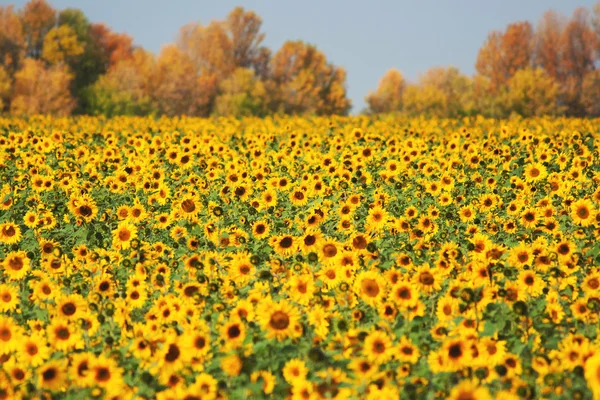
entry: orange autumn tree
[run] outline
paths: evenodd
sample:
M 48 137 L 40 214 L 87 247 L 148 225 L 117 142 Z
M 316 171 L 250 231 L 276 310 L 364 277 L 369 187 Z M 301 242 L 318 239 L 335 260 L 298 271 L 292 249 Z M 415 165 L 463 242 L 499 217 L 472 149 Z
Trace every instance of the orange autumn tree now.
M 57 65 L 46 68 L 42 61 L 29 58 L 23 62 L 23 66 L 15 75 L 15 79 L 13 91 L 13 99 L 11 103 L 11 112 L 17 115 L 52 114 L 52 115 L 63 116 L 69 115 L 75 104 L 74 100 L 71 95 L 69 88 L 72 76 L 68 69 L 65 65 Z
M 344 69 L 327 62 L 326 56 L 314 46 L 300 41 L 288 41 L 280 48 L 271 61 L 271 79 L 269 83 L 270 90 L 273 95 L 271 106 L 273 110 L 287 114 L 346 114 L 352 105 L 346 95 L 346 75 Z
M 402 110 L 402 99 L 406 83 L 401 72 L 396 69 L 389 69 L 381 79 L 375 92 L 370 92 L 365 99 L 369 108 L 369 112 L 374 113 L 387 113 Z
M 504 33 L 497 31 L 492 32 L 478 53 L 476 64 L 476 69 L 479 74 L 489 79 L 491 83 L 491 88 L 494 92 L 498 90 L 519 70 L 525 68 L 531 65 L 533 46 L 533 30 L 530 22 L 518 22 L 509 25 Z
M 594 71 L 595 67 L 597 41 L 596 34 L 592 26 L 589 12 L 583 8 L 579 8 L 574 11 L 572 18 L 568 22 L 563 31 L 560 39 L 561 57 L 561 62 L 560 66 L 563 82 L 561 90 L 561 98 L 567 109 L 568 115 L 583 116 L 586 112 L 581 100 L 582 86 L 586 75 Z

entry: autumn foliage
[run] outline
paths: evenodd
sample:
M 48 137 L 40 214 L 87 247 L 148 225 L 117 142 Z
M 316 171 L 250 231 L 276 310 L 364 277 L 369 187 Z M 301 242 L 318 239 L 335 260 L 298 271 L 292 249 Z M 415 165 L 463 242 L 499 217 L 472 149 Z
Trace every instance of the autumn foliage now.
M 478 53 L 475 64 L 476 74 L 472 78 L 464 75 L 454 68 L 434 68 L 424 74 L 415 85 L 399 81 L 400 72 L 392 69 L 383 77 L 376 91 L 370 93 L 366 98 L 369 113 L 394 112 L 409 115 L 426 115 L 442 117 L 459 117 L 479 114 L 494 117 L 506 117 L 512 114 L 527 116 L 552 115 L 583 116 L 600 116 L 598 102 L 600 95 L 600 77 L 597 66 L 600 61 L 600 2 L 591 12 L 583 8 L 576 9 L 570 19 L 551 10 L 546 12 L 535 26 L 526 20 L 509 24 L 504 31 L 495 30 L 489 33 Z
M 265 46 L 261 17 L 253 11 L 237 6 L 222 20 L 214 20 L 207 24 L 191 22 L 181 27 L 173 41 L 154 54 L 136 45 L 130 35 L 113 31 L 105 24 L 89 21 L 80 9 L 55 10 L 46 0 L 31 0 L 20 9 L 10 5 L 0 7 L 0 112 L 27 115 L 42 113 L 57 114 L 181 116 L 263 116 L 277 114 L 310 115 L 347 115 L 352 106 L 347 94 L 345 69 L 332 63 L 315 45 L 299 41 L 287 41 L 276 51 Z M 479 115 L 500 118 L 516 114 L 524 116 L 559 115 L 584 117 L 600 115 L 600 2 L 590 9 L 577 8 L 569 18 L 549 9 L 537 22 L 517 21 L 487 35 L 474 61 L 475 75 L 467 76 L 455 67 L 435 67 L 425 72 L 414 82 L 409 82 L 400 70 L 391 68 L 381 79 L 377 88 L 365 96 L 368 114 L 387 113 L 447 118 Z
M 294 114 L 347 114 L 351 105 L 346 93 L 346 72 L 334 65 L 314 46 L 298 41 L 284 43 L 276 53 L 263 45 L 262 19 L 254 12 L 238 7 L 231 11 L 223 21 L 211 21 L 207 26 L 194 22 L 182 26 L 174 43 L 165 46 L 155 55 L 135 45 L 129 35 L 114 32 L 105 25 L 91 22 L 77 9 L 56 10 L 44 0 L 31 0 L 20 11 L 11 6 L 0 6 L 0 111 L 29 115 L 40 113 L 58 114 L 125 115 L 208 116 L 212 115 L 261 116 L 277 113 Z

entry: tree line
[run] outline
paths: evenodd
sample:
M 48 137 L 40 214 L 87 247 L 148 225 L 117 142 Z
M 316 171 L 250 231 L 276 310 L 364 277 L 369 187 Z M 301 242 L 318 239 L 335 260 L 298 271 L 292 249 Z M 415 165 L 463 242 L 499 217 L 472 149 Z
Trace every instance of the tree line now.
M 11 6 L 0 7 L 0 110 L 18 115 L 45 114 L 64 115 L 75 114 L 106 115 L 177 115 L 204 116 L 214 115 L 261 116 L 274 113 L 293 114 L 347 114 L 351 106 L 346 94 L 346 71 L 328 61 L 325 55 L 314 46 L 300 41 L 287 41 L 274 53 L 262 44 L 265 34 L 261 31 L 262 19 L 254 12 L 238 7 L 231 11 L 223 21 L 211 21 L 207 26 L 192 22 L 182 27 L 175 43 L 163 47 L 157 56 L 134 44 L 131 36 L 114 32 L 103 24 L 90 22 L 80 9 L 56 10 L 44 0 L 30 0 L 20 11 Z
M 81 10 L 72 8 L 56 10 L 44 0 L 31 0 L 18 11 L 12 6 L 0 6 L 0 112 L 18 115 L 47 114 L 59 115 L 82 114 L 112 116 L 119 115 L 262 116 L 274 114 L 346 115 L 352 107 L 346 89 L 346 70 L 330 62 L 323 53 L 313 45 L 300 41 L 287 41 L 275 52 L 263 45 L 262 19 L 254 12 L 237 6 L 224 20 L 212 21 L 206 25 L 194 22 L 181 27 L 175 42 L 164 47 L 156 55 L 134 44 L 130 35 L 114 32 L 104 24 L 90 22 Z M 407 82 L 400 71 L 391 68 L 382 78 L 377 89 L 366 96 L 367 113 L 392 113 L 446 117 L 456 117 L 480 114 L 495 117 L 504 117 L 514 113 L 526 116 L 543 115 L 598 116 L 600 111 L 600 8 L 600 2 L 591 10 L 578 8 L 570 19 L 549 10 L 534 28 L 528 21 L 509 24 L 504 31 L 492 31 L 478 53 L 476 64 L 476 74 L 470 78 L 453 67 L 429 69 L 415 84 Z
M 366 97 L 369 113 L 398 113 L 406 115 L 425 115 L 443 117 L 458 117 L 478 114 L 491 117 L 507 117 L 514 113 L 524 116 L 563 115 L 580 117 L 587 116 L 596 117 L 600 115 L 600 1 L 590 10 L 578 7 L 570 18 L 551 10 L 545 13 L 535 27 L 530 22 L 524 21 L 509 24 L 504 31 L 492 31 L 479 50 L 475 64 L 476 74 L 470 78 L 453 67 L 439 67 L 428 70 L 414 83 L 406 82 L 401 72 L 395 69 L 389 70 L 380 81 L 378 87 Z

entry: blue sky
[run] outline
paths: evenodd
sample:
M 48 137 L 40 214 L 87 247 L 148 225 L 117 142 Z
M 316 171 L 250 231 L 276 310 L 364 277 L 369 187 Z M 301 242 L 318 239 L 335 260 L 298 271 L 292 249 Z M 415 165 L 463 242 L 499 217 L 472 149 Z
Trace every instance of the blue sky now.
M 596 0 L 389 0 L 385 1 L 345 0 L 263 0 L 245 1 L 215 0 L 211 1 L 195 0 L 49 0 L 53 6 L 60 9 L 71 7 L 80 8 L 92 22 L 103 22 L 116 31 L 130 33 L 136 44 L 157 53 L 163 45 L 174 41 L 181 26 L 189 22 L 198 21 L 204 24 L 213 19 L 223 19 L 231 9 L 239 5 L 256 12 L 263 18 L 263 30 L 266 35 L 264 43 L 275 51 L 287 40 L 300 39 L 315 45 L 325 53 L 330 61 L 345 68 L 347 72 L 348 93 L 353 103 L 353 111 L 358 112 L 365 106 L 364 98 L 370 89 L 375 89 L 381 76 L 391 67 L 401 70 L 408 80 L 416 80 L 420 73 L 431 67 L 453 65 L 466 74 L 473 74 L 476 56 L 489 31 L 504 28 L 508 23 L 525 20 L 536 23 L 546 10 L 553 9 L 569 16 L 578 5 L 591 9 Z M 18 8 L 25 4 L 24 0 L 11 1 L 0 0 L 0 4 L 14 4 Z

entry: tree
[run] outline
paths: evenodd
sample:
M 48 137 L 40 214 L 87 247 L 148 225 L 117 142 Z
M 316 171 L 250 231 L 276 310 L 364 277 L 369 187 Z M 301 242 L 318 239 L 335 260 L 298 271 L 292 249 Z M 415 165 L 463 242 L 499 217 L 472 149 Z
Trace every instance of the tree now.
M 180 51 L 192 61 L 196 75 L 214 75 L 219 81 L 229 76 L 235 68 L 235 66 L 232 43 L 222 23 L 213 20 L 209 25 L 204 27 L 197 23 L 188 24 L 181 29 L 177 44 Z
M 56 10 L 49 5 L 45 0 L 30 0 L 23 8 L 21 15 L 26 41 L 27 56 L 37 59 L 41 57 L 43 48 L 44 38 L 49 31 L 54 27 L 56 20 Z
M 5 68 L 0 65 L 0 112 L 1 114 L 7 104 L 10 94 L 11 84 L 11 80 L 9 75 Z
M 477 72 L 482 76 L 490 80 L 490 89 L 494 92 L 498 91 L 506 81 L 502 51 L 502 33 L 498 31 L 493 31 L 488 36 L 486 41 L 479 51 L 477 56 L 476 65 Z
M 553 79 L 558 80 L 562 79 L 561 62 L 561 50 L 560 46 L 562 33 L 565 25 L 564 17 L 551 10 L 545 13 L 540 21 L 537 25 L 534 40 L 534 65 L 543 68 Z
M 157 60 L 157 64 L 152 79 L 152 91 L 154 105 L 159 113 L 169 116 L 179 115 L 202 116 L 207 116 L 211 113 L 217 91 L 217 80 L 215 75 L 197 75 L 195 63 L 177 46 L 171 45 L 163 48 Z
M 502 47 L 503 67 L 505 71 L 505 79 L 510 79 L 517 71 L 531 66 L 533 45 L 533 29 L 530 23 L 526 21 L 509 24 L 502 38 Z
M 377 90 L 374 92 L 370 92 L 365 99 L 371 113 L 387 113 L 395 111 L 400 111 L 402 107 L 402 97 L 406 84 L 401 72 L 395 69 L 389 69 L 380 81 Z
M 23 27 L 20 18 L 14 11 L 13 6 L 0 6 L 0 66 L 4 66 L 10 74 L 14 73 L 17 69 L 21 59 L 24 55 L 25 49 L 25 39 L 23 33 Z
M 233 61 L 237 67 L 248 68 L 254 67 L 255 63 L 257 62 L 261 52 L 261 44 L 265 36 L 260 30 L 262 25 L 262 20 L 257 14 L 252 11 L 246 11 L 241 7 L 237 7 L 228 14 L 225 24 L 230 37 L 233 56 Z
M 62 25 L 52 29 L 45 35 L 42 57 L 51 64 L 55 64 L 62 63 L 84 53 L 84 46 L 78 41 L 76 33 L 69 25 Z
M 429 117 L 436 116 L 440 116 L 444 114 L 446 107 L 446 97 L 441 89 L 440 89 L 434 85 L 429 84 L 424 86 L 414 85 L 408 85 L 404 92 L 403 100 L 405 113 L 412 116 L 421 115 Z
M 108 117 L 119 115 L 146 115 L 153 112 L 152 101 L 150 94 L 150 84 L 154 67 L 154 59 L 151 54 L 141 49 L 135 49 L 132 58 L 121 60 L 116 64 L 109 68 L 107 74 L 101 76 L 87 91 L 87 98 L 89 113 L 93 115 L 104 115 Z
M 561 110 L 558 104 L 559 85 L 541 68 L 527 68 L 518 71 L 508 82 L 508 89 L 506 95 L 506 103 L 509 109 L 525 117 L 548 115 L 560 114 Z
M 533 31 L 530 22 L 518 22 L 508 25 L 504 33 L 497 31 L 490 33 L 486 41 L 479 51 L 476 63 L 476 69 L 479 74 L 489 79 L 491 83 L 491 90 L 497 91 L 519 70 L 530 66 L 532 57 L 533 35 Z
M 472 99 L 473 95 L 473 89 L 471 80 L 460 72 L 457 68 L 453 67 L 441 68 L 430 68 L 420 79 L 420 85 L 424 87 L 432 86 L 440 90 L 444 97 L 444 108 L 438 116 L 446 118 L 463 116 L 472 114 L 474 106 Z
M 288 114 L 346 114 L 352 105 L 346 95 L 345 82 L 346 76 L 344 70 L 327 62 L 325 55 L 314 46 L 298 41 L 289 41 L 284 43 L 271 61 L 271 80 L 268 85 L 272 88 L 273 96 L 271 109 Z
M 268 108 L 266 90 L 263 84 L 255 75 L 253 70 L 248 68 L 237 68 L 231 76 L 220 83 L 219 88 L 219 94 L 216 99 L 214 114 L 224 116 L 231 115 L 239 117 L 250 116 L 263 116 L 267 114 Z
M 600 68 L 593 71 L 588 73 L 585 77 L 582 84 L 582 88 L 581 101 L 587 116 L 600 117 Z
M 64 65 L 56 65 L 46 69 L 42 61 L 31 59 L 25 59 L 23 66 L 15 75 L 15 79 L 13 93 L 13 99 L 11 103 L 11 112 L 18 115 L 51 114 L 59 116 L 64 116 L 69 115 L 75 104 L 70 92 L 69 87 L 72 78 L 72 74 L 68 71 L 68 67 Z
M 564 83 L 561 92 L 562 102 L 567 106 L 567 115 L 580 116 L 584 114 L 583 106 L 581 103 L 581 91 L 584 78 L 587 74 L 595 69 L 596 35 L 591 25 L 589 12 L 583 8 L 578 8 L 574 12 L 572 17 L 567 24 L 561 37 L 561 69 Z

